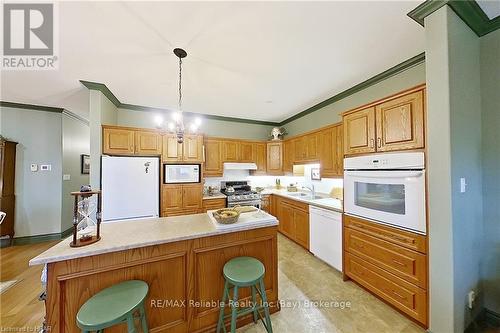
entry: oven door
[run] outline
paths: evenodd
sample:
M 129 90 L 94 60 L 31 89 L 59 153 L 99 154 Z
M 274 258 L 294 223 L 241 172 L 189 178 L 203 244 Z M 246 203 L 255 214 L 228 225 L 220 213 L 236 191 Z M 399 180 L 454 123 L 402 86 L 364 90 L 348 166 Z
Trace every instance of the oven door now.
M 354 215 L 426 235 L 425 179 L 425 171 L 385 171 L 375 170 L 373 171 L 344 171 L 344 208 L 346 213 Z

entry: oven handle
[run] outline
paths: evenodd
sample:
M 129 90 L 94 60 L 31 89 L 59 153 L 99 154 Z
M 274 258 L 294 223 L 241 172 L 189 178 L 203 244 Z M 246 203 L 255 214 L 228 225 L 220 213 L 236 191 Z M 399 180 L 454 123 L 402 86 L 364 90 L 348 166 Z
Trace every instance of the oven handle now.
M 383 173 L 379 171 L 378 172 L 372 171 L 344 171 L 346 176 L 356 177 L 371 178 L 400 178 L 398 179 L 405 178 L 417 178 L 423 176 L 425 173 L 425 171 L 384 171 Z

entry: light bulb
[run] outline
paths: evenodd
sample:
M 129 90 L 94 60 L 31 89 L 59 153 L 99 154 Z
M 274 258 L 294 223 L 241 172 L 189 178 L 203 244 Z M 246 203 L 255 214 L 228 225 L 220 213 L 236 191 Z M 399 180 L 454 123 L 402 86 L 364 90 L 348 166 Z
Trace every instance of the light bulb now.
M 161 128 L 163 124 L 163 117 L 160 115 L 156 115 L 154 119 L 154 121 L 156 125 L 157 128 Z
M 196 117 L 194 123 L 197 125 L 195 126 L 200 126 L 202 122 L 201 118 L 200 117 Z
M 190 124 L 190 130 L 193 134 L 194 133 L 198 130 L 198 126 L 194 123 Z
M 172 118 L 175 122 L 179 122 L 181 118 L 181 116 L 179 112 L 175 112 L 172 114 Z
M 170 122 L 169 121 L 168 126 L 169 131 L 174 131 L 175 127 L 174 123 Z

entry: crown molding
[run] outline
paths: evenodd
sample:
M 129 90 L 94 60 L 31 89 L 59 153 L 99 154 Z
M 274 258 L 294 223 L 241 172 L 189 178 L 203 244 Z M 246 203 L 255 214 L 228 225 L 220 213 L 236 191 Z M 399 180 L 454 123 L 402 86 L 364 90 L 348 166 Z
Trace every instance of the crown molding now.
M 500 16 L 490 20 L 475 0 L 428 0 L 423 3 L 408 13 L 407 15 L 421 25 L 424 26 L 424 19 L 429 15 L 445 5 L 448 5 L 479 37 L 483 36 L 500 28 Z
M 4 101 L 0 101 L 0 106 L 5 107 L 7 107 L 25 109 L 50 112 L 61 113 L 64 111 L 64 108 L 45 106 L 30 104 L 21 103 Z

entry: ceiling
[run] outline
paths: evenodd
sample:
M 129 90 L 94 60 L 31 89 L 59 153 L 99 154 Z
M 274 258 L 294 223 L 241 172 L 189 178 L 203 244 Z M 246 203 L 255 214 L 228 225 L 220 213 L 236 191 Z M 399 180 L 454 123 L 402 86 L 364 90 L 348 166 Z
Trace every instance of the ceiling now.
M 500 1 L 496 0 L 477 0 L 478 4 L 488 17 L 491 20 L 499 16 L 500 16 Z
M 177 107 L 178 60 L 172 53 L 173 48 L 182 47 L 189 53 L 183 64 L 183 111 L 267 121 L 281 121 L 424 51 L 424 29 L 406 15 L 422 1 L 273 2 L 59 2 L 59 71 L 2 71 L 1 100 L 5 101 L 62 107 L 85 116 L 88 111 L 88 95 L 79 80 L 104 83 L 122 103 L 173 109 Z

